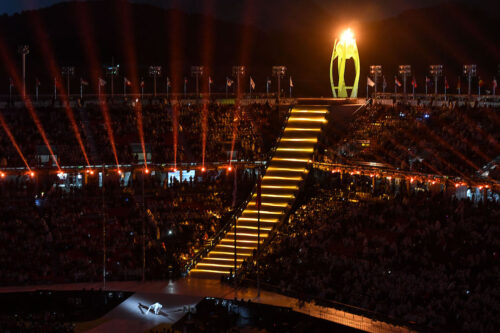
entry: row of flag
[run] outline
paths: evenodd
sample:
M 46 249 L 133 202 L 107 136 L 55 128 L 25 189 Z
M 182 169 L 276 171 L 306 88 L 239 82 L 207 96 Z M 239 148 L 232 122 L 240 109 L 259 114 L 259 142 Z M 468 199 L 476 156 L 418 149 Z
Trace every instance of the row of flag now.
M 374 81 L 369 77 L 367 77 L 367 86 L 374 87 L 376 85 Z M 396 75 L 394 78 L 394 82 L 395 86 L 400 87 L 402 87 L 402 84 Z M 418 84 L 417 85 L 417 81 L 414 76 L 411 81 L 411 85 L 413 88 L 417 88 Z M 426 76 L 425 78 L 425 82 L 426 86 L 428 86 L 432 85 L 432 82 L 430 78 Z M 493 89 L 497 89 L 497 82 L 496 78 L 493 78 L 491 85 Z M 444 77 L 444 88 L 449 89 L 450 87 L 448 82 L 447 77 Z M 384 90 L 387 88 L 387 82 L 385 76 L 383 78 L 382 86 Z M 485 81 L 480 78 L 479 77 L 478 85 L 481 87 L 485 86 Z M 460 77 L 457 82 L 457 90 L 461 90 L 461 82 Z
M 105 87 L 108 82 L 101 78 L 98 78 L 98 85 L 101 87 Z M 226 86 L 230 87 L 234 84 L 234 80 L 226 76 Z M 255 90 L 256 86 L 255 82 L 251 76 L 249 80 L 251 89 Z M 124 85 L 131 86 L 132 82 L 128 78 L 124 77 Z M 81 77 L 80 84 L 84 86 L 88 86 L 89 82 Z M 289 87 L 294 87 L 292 78 L 290 75 L 289 80 Z M 36 82 L 36 86 L 42 86 L 40 81 L 37 77 Z M 368 78 L 370 86 L 375 86 L 374 82 L 369 78 Z M 140 87 L 144 87 L 146 81 L 142 80 L 140 82 Z M 268 78 L 265 85 L 269 86 L 271 84 L 271 80 Z M 209 79 L 209 85 L 213 85 L 214 82 L 210 76 Z M 171 86 L 171 82 L 169 78 L 167 78 L 167 86 L 169 87 Z M 14 85 L 13 81 L 14 80 L 10 79 L 10 86 L 13 87 Z M 183 83 L 187 84 L 189 79 L 185 78 Z

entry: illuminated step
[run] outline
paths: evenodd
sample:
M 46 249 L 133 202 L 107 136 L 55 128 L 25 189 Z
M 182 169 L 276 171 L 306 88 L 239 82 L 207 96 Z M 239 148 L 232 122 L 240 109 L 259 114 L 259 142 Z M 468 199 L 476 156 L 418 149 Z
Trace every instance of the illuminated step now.
M 243 229 L 258 230 L 258 227 L 250 226 L 240 226 L 236 227 L 239 229 Z M 272 229 L 273 228 L 262 227 L 261 225 L 260 230 L 263 231 L 271 231 Z
M 260 214 L 271 215 L 281 215 L 282 213 L 281 211 L 277 212 L 262 210 L 260 210 Z M 245 209 L 243 213 L 259 213 L 259 211 L 257 210 Z
M 194 268 L 196 269 L 193 269 L 189 272 L 209 273 L 222 274 L 229 274 L 230 272 L 231 271 L 224 270 L 218 271 L 220 270 L 212 270 L 204 269 L 200 269 Z
M 239 245 L 236 246 L 237 249 L 246 250 L 252 250 L 256 248 L 256 247 L 257 246 L 253 247 L 237 246 Z M 234 249 L 234 245 L 219 244 L 218 247 L 230 248 Z M 230 241 L 234 243 L 234 240 L 232 240 Z M 256 246 L 257 244 L 257 242 L 253 242 L 255 243 Z
M 312 148 L 277 148 L 277 151 L 282 151 L 299 152 L 309 152 L 311 153 L 315 150 Z
M 267 171 L 283 171 L 296 172 L 300 172 L 300 173 L 304 172 L 305 168 L 291 168 L 273 167 L 271 166 L 267 168 Z
M 281 141 L 284 142 L 317 142 L 317 138 L 282 138 Z
M 298 162 L 302 162 L 306 163 L 309 162 L 309 159 L 291 158 L 285 158 L 275 157 L 271 160 L 276 161 L 281 161 Z
M 290 127 L 286 127 L 284 131 L 286 132 L 289 131 L 303 131 L 320 132 L 321 130 L 321 128 L 300 128 Z
M 294 195 L 292 194 L 263 194 L 265 193 L 261 194 L 262 197 L 277 198 L 294 198 Z M 256 194 L 253 196 L 256 197 Z
M 324 114 L 328 113 L 328 110 L 315 110 L 297 109 L 292 109 L 291 113 L 298 113 L 315 114 Z
M 289 204 L 287 202 L 279 203 L 275 203 L 261 202 L 261 206 L 265 206 L 280 207 L 285 207 Z M 253 202 L 253 201 L 248 204 L 250 205 L 256 205 L 256 202 Z M 256 194 L 253 196 L 256 197 Z
M 233 265 L 221 264 L 209 263 L 205 263 L 201 262 L 196 265 L 198 266 L 202 266 L 216 267 L 231 268 L 235 266 Z
M 302 177 L 294 177 L 278 176 L 264 176 L 264 179 L 271 179 L 288 180 L 302 180 Z
M 234 262 L 234 258 L 225 258 L 209 257 L 204 258 L 207 260 L 222 261 L 229 261 Z M 242 262 L 245 260 L 242 258 L 237 258 L 236 261 L 238 262 Z M 230 252 L 230 254 L 233 254 L 233 252 Z
M 328 121 L 323 117 L 316 117 L 312 118 L 308 117 L 290 117 L 288 120 L 288 122 L 318 122 L 325 123 Z
M 234 256 L 234 251 L 224 252 L 226 251 L 218 251 L 214 250 L 209 252 L 209 255 L 212 254 L 232 255 Z M 253 254 L 249 253 L 237 253 L 237 256 L 250 256 Z M 212 259 L 214 258 L 207 257 L 207 259 Z M 223 245 L 218 245 L 221 246 Z M 224 247 L 226 247 L 225 245 Z M 251 249 L 253 249 L 252 247 Z M 232 260 L 234 260 L 233 258 Z
M 290 189 L 294 190 L 298 189 L 298 186 L 294 186 L 276 185 L 263 185 L 260 187 L 268 189 Z
M 243 233 L 237 232 L 237 236 L 241 236 L 254 237 L 258 238 L 258 233 Z M 266 233 L 261 233 L 260 236 L 261 237 L 267 238 L 268 236 L 268 234 Z M 234 236 L 234 232 L 228 232 L 227 235 Z M 239 230 L 239 227 L 238 228 Z
M 257 221 L 257 218 L 247 217 L 242 217 L 238 218 L 238 221 Z M 275 219 L 261 218 L 260 221 L 261 222 L 270 222 L 272 223 L 280 221 L 277 219 Z
M 237 244 L 240 243 L 244 243 L 257 244 L 257 241 L 255 240 L 240 240 L 238 239 L 236 240 Z M 234 239 L 227 238 L 223 238 L 221 242 L 230 243 L 234 243 Z

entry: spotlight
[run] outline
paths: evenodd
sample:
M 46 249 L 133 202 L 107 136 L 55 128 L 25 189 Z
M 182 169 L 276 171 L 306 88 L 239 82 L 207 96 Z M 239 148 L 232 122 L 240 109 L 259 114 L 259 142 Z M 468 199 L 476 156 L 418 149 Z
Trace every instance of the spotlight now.
M 0 175 L 1 178 L 4 178 L 5 177 L 5 173 L 3 172 L 1 172 Z
M 33 178 L 35 175 L 35 174 L 32 170 L 29 175 L 31 175 L 29 176 Z
M 232 167 L 230 165 L 228 168 L 229 173 L 231 170 L 232 172 Z
M 205 167 L 202 167 L 201 170 L 203 172 L 207 171 L 206 170 Z
M 90 174 L 93 175 L 94 175 L 94 171 L 92 170 L 90 170 Z
M 144 171 L 146 174 L 149 174 L 150 172 L 151 171 L 147 168 L 145 168 Z
M 118 168 L 117 173 L 120 175 L 122 175 L 122 171 L 119 169 Z

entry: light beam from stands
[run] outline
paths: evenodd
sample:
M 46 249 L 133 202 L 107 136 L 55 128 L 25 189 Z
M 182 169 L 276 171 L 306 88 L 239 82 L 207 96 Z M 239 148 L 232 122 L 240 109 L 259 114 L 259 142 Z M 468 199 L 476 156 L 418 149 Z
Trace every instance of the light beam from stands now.
M 86 52 L 86 57 L 90 67 L 90 71 L 92 74 L 91 79 L 95 86 L 99 86 L 99 77 L 102 77 L 101 68 L 97 55 L 97 49 L 95 43 L 91 37 L 94 33 L 88 23 L 90 22 L 86 3 L 82 2 L 75 2 L 74 5 L 76 15 L 79 27 L 78 31 L 80 35 L 80 39 L 83 41 L 83 45 Z M 115 142 L 108 106 L 106 101 L 105 94 L 98 95 L 99 101 L 99 106 L 104 119 L 106 130 L 115 160 L 116 165 L 119 169 L 119 164 Z
M 14 147 L 30 173 L 31 173 L 31 169 L 28 163 L 12 133 L 2 114 L 0 112 L 0 123 L 11 142 Z
M 81 135 L 76 122 L 73 110 L 70 106 L 70 102 L 68 96 L 71 92 L 67 92 L 63 84 L 63 79 L 61 75 L 61 70 L 57 64 L 48 39 L 43 37 L 46 35 L 46 31 L 39 16 L 38 11 L 31 11 L 29 15 L 31 19 L 30 21 L 36 34 L 39 45 L 42 51 L 43 57 L 50 72 L 50 73 L 55 79 L 56 86 L 59 92 L 60 97 L 67 116 L 70 122 L 73 132 L 83 154 L 87 166 L 90 166 L 90 164 L 87 153 L 82 140 Z
M 41 122 L 39 119 L 35 109 L 34 108 L 30 98 L 27 94 L 21 94 L 24 104 L 37 128 L 58 170 L 61 171 L 61 169 L 53 151 Z M 6 45 L 2 37 L 0 37 L 0 51 L 4 65 L 9 73 L 15 86 L 18 91 L 22 91 L 23 87 L 22 80 L 16 70 L 12 59 L 9 55 L 7 50 Z
M 182 71 L 184 58 L 182 52 L 184 49 L 185 42 L 181 36 L 185 36 L 184 31 L 184 23 L 181 19 L 182 13 L 178 10 L 180 1 L 178 0 L 173 0 L 172 9 L 166 12 L 165 27 L 169 37 L 168 45 L 170 61 L 170 70 L 172 79 L 171 84 L 173 96 L 178 96 L 181 90 Z M 173 143 L 174 157 L 174 170 L 178 169 L 177 168 L 178 142 L 179 116 L 179 110 L 178 103 L 173 103 L 172 108 Z
M 127 69 L 131 79 L 132 85 L 132 92 L 135 96 L 139 95 L 139 88 L 138 84 L 139 80 L 137 68 L 137 62 L 135 49 L 134 30 L 134 24 L 132 16 L 130 13 L 131 8 L 131 4 L 127 2 L 121 2 L 117 2 L 117 11 L 121 13 L 120 18 L 123 31 L 121 40 L 123 49 L 125 56 Z M 144 158 L 144 166 L 147 171 L 147 161 L 143 125 L 142 100 L 141 103 L 135 103 L 134 110 L 136 118 L 139 137 Z

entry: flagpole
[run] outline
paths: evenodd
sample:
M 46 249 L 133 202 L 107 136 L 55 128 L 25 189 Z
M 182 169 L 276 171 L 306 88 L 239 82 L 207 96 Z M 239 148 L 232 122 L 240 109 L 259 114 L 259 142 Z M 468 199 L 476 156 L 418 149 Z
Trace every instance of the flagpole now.
M 226 100 L 228 97 L 228 82 L 226 77 Z
M 211 77 L 209 77 L 208 86 L 208 96 L 210 100 L 211 94 Z
M 250 76 L 249 81 L 249 94 L 251 100 L 252 97 L 252 86 L 251 82 L 252 84 L 252 79 Z
M 366 86 L 366 98 L 368 101 L 369 97 L 369 88 L 368 81 L 368 77 L 367 75 Z
M 169 78 L 167 78 L 167 99 L 169 99 L 169 92 L 170 82 Z
M 83 99 L 83 87 L 82 78 L 80 81 L 80 99 Z
M 56 83 L 56 78 L 54 78 L 54 100 L 58 99 L 57 98 L 57 94 Z
M 447 99 L 447 79 L 445 76 L 445 80 L 444 93 L 444 98 L 446 102 Z

